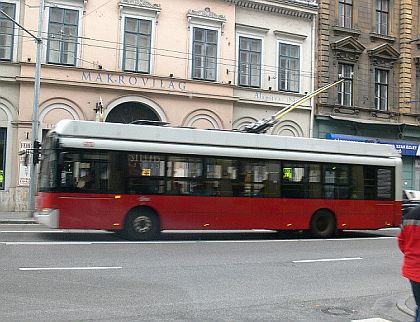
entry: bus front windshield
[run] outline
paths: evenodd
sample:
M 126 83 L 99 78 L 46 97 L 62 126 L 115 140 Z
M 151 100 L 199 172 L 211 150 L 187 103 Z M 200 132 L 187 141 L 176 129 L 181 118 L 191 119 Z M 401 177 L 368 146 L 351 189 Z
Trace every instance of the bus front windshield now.
M 39 191 L 50 191 L 55 189 L 57 184 L 56 176 L 57 170 L 56 172 L 57 166 L 57 156 L 54 142 L 57 140 L 52 136 L 48 136 L 44 141 L 41 153 L 42 153 L 40 169 L 39 184 Z

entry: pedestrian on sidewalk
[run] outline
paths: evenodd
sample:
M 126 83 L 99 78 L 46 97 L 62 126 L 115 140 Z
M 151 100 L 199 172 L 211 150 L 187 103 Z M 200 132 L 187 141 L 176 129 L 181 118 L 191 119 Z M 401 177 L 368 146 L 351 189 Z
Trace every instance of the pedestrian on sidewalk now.
M 402 275 L 409 279 L 417 307 L 416 312 L 416 322 L 420 322 L 420 314 L 419 310 L 420 304 L 420 206 L 417 206 L 408 212 L 402 219 L 401 232 L 398 238 L 399 246 L 404 255 L 404 258 L 402 270 Z

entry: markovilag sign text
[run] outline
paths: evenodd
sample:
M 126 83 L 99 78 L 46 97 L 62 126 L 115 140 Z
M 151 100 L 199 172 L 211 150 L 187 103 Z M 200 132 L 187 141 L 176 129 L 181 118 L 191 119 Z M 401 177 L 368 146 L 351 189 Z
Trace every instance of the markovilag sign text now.
M 105 84 L 123 86 L 143 88 L 153 89 L 170 90 L 177 91 L 186 92 L 186 82 L 169 79 L 168 80 L 155 78 L 149 76 L 123 75 L 109 73 L 93 72 L 87 72 L 83 71 L 82 74 L 82 82 L 89 82 Z

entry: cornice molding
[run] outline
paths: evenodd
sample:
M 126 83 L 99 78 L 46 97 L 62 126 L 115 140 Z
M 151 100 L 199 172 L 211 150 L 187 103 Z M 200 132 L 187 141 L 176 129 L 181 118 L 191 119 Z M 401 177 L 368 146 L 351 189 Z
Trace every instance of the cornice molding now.
M 211 10 L 209 7 L 207 7 L 203 10 L 197 10 L 189 9 L 188 12 L 187 16 L 190 17 L 196 17 L 208 19 L 217 20 L 221 22 L 225 22 L 226 21 L 226 17 L 224 15 L 220 15 L 213 12 Z
M 157 11 L 160 11 L 161 9 L 161 8 L 160 4 L 153 4 L 147 1 L 143 0 L 120 0 L 120 5 L 124 6 L 128 6 L 137 7 L 143 9 L 149 9 Z
M 397 61 L 400 55 L 398 51 L 397 51 L 388 44 L 383 44 L 373 49 L 369 50 L 368 49 L 368 54 L 371 59 L 373 63 L 373 65 L 388 68 L 392 68 L 393 64 Z
M 213 12 L 211 10 L 208 6 L 202 10 L 197 10 L 189 9 L 187 14 L 188 24 L 188 29 L 190 29 L 193 22 L 193 20 L 204 21 L 206 21 L 215 24 L 221 28 L 221 32 L 223 35 L 224 30 L 224 26 L 226 22 L 226 18 L 224 15 L 220 15 Z
M 148 1 L 142 0 L 120 0 L 119 3 L 120 14 L 120 18 L 125 10 L 133 11 L 142 13 L 152 17 L 156 18 L 156 22 L 157 24 L 158 20 L 161 10 L 161 5 L 159 4 L 153 4 Z
M 309 36 L 307 35 L 299 34 L 282 31 L 278 30 L 274 30 L 273 33 L 274 33 L 276 37 L 280 38 L 282 37 L 295 39 L 299 41 L 303 41 Z
M 239 7 L 250 9 L 258 11 L 264 11 L 277 14 L 301 18 L 312 20 L 318 13 L 318 4 L 314 1 L 292 0 L 223 0 L 226 2 L 231 3 Z
M 344 60 L 354 62 L 356 62 L 365 49 L 365 48 L 358 40 L 351 36 L 349 36 L 344 38 L 330 44 L 331 48 L 335 55 L 337 60 Z
M 256 26 L 253 26 L 237 23 L 236 22 L 235 26 L 237 30 L 251 32 L 258 34 L 264 34 L 268 33 L 270 29 L 268 28 L 264 28 Z

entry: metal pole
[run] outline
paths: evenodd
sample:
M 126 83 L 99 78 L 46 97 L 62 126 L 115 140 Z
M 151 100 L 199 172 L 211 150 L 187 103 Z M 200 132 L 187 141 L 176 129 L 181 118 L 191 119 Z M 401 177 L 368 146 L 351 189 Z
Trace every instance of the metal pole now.
M 33 112 L 32 117 L 32 136 L 31 140 L 33 149 L 34 143 L 38 139 L 39 117 L 39 100 L 40 84 L 41 64 L 42 42 L 43 13 L 44 7 L 44 0 L 40 0 L 38 23 L 38 36 L 36 40 L 37 43 L 35 73 L 34 90 Z M 35 200 L 37 180 L 37 176 L 36 165 L 32 162 L 30 162 L 30 175 L 29 198 L 29 210 L 30 216 L 33 216 L 33 212 L 35 211 Z
M 34 34 L 20 24 L 8 15 L 2 10 L 0 8 L 0 13 L 6 17 L 8 19 L 18 26 L 27 33 L 31 36 L 37 41 L 41 40 L 41 38 L 36 37 Z

